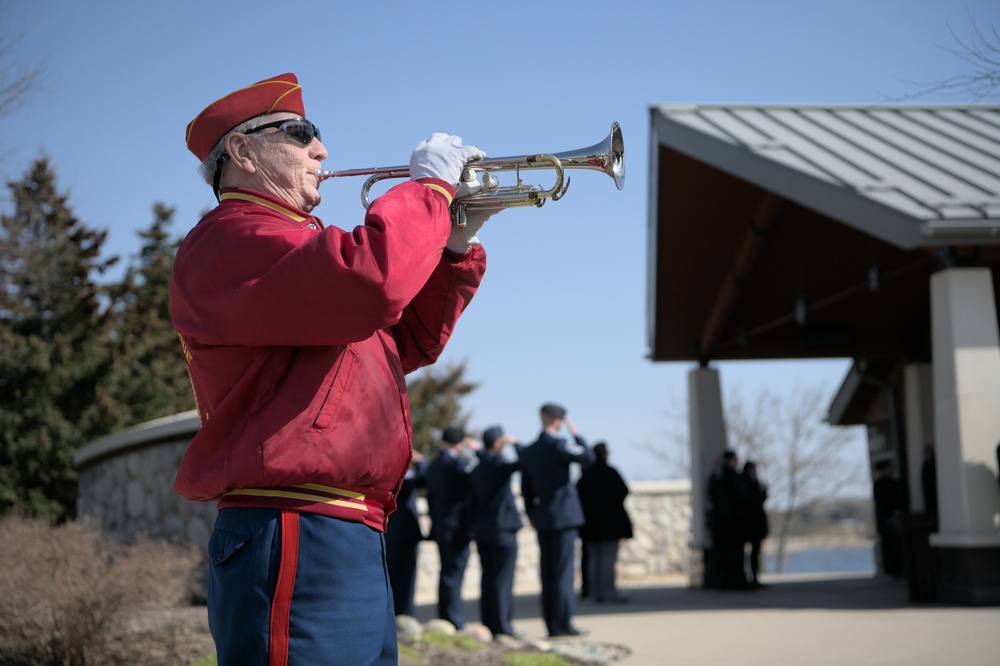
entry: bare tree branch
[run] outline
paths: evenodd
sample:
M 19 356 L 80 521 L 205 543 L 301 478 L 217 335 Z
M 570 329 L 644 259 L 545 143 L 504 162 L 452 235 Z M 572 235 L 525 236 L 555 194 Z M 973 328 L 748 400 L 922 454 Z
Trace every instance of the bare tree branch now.
M 914 85 L 918 85 L 922 88 L 914 93 L 890 99 L 897 101 L 950 93 L 970 95 L 974 101 L 981 101 L 1000 91 L 1000 36 L 995 25 L 985 30 L 978 25 L 974 16 L 970 14 L 971 36 L 965 40 L 959 36 L 949 23 L 948 30 L 955 42 L 954 46 L 936 45 L 941 49 L 953 55 L 971 67 L 970 73 L 957 74 L 938 81 L 922 82 L 908 81 Z
M 666 474 L 666 478 L 691 479 L 691 469 L 689 435 L 687 428 L 688 418 L 687 401 L 671 396 L 667 402 L 667 407 L 663 412 L 669 427 L 661 433 L 663 440 L 659 443 L 646 443 L 642 448 L 651 458 L 659 464 Z
M 10 27 L 9 10 L 5 3 L 0 3 L 0 24 L 4 24 L 0 32 L 0 117 L 7 116 L 21 106 L 36 88 L 42 76 L 42 69 L 40 65 L 32 66 L 20 65 L 16 62 L 18 57 L 17 50 L 24 35 Z

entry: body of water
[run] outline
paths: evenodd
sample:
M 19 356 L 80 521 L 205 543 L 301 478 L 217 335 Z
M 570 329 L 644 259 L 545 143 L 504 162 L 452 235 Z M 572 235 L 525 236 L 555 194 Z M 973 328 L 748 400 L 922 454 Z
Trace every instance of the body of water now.
M 869 572 L 874 573 L 876 569 L 874 546 L 864 546 L 809 548 L 786 552 L 782 573 Z M 762 568 L 764 573 L 776 573 L 777 553 L 768 553 L 763 556 Z

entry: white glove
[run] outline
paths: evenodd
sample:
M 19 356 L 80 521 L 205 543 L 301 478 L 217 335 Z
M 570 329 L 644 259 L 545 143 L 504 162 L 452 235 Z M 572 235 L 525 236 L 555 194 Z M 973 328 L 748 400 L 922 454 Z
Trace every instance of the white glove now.
M 489 208 L 472 208 L 466 209 L 466 227 L 453 226 L 446 244 L 447 248 L 456 254 L 463 254 L 467 252 L 474 246 L 480 244 L 477 234 L 489 218 L 504 208 L 502 207 L 493 207 Z M 471 175 L 472 180 L 460 182 L 456 190 L 456 200 L 479 192 L 483 186 L 475 177 L 474 173 L 470 170 L 465 176 Z
M 457 184 L 455 198 L 457 200 L 480 192 L 483 188 L 483 184 L 478 179 L 476 172 L 473 169 L 465 170 L 461 173 L 459 182 Z
M 419 143 L 412 153 L 409 164 L 410 178 L 414 180 L 421 178 L 435 178 L 443 180 L 457 187 L 460 181 L 465 164 L 471 160 L 485 158 L 485 153 L 476 146 L 463 146 L 461 137 L 440 133 L 433 133 L 429 139 Z

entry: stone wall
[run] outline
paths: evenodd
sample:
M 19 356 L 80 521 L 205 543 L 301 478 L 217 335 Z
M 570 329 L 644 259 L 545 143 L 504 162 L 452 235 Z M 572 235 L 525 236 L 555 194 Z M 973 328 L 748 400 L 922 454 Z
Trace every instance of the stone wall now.
M 206 546 L 216 514 L 215 503 L 192 502 L 177 496 L 172 489 L 173 479 L 188 442 L 200 425 L 195 412 L 187 412 L 141 425 L 91 443 L 75 456 L 74 462 L 79 472 L 78 514 L 95 518 L 103 529 L 120 536 L 149 535 Z M 619 554 L 619 576 L 622 581 L 639 580 L 688 573 L 691 511 L 689 482 L 684 481 L 631 482 L 626 507 L 633 522 L 634 538 L 622 542 Z M 519 550 L 515 586 L 517 592 L 529 593 L 538 589 L 538 548 L 534 530 L 528 525 L 518 533 Z M 417 600 L 423 602 L 435 597 L 439 559 L 433 542 L 423 542 L 419 552 Z M 477 596 L 480 576 L 479 562 L 473 546 L 465 580 L 466 592 Z M 425 534 L 430 530 L 423 498 L 418 501 Z
M 621 541 L 617 571 L 620 583 L 680 576 L 687 577 L 689 564 L 690 512 L 690 482 L 685 481 L 646 481 L 629 483 L 630 493 L 625 502 L 633 526 L 634 538 Z M 523 503 L 515 486 L 515 495 L 526 526 L 517 533 L 518 545 L 514 590 L 516 594 L 530 594 L 540 590 L 537 540 L 535 531 L 523 514 Z M 428 603 L 436 600 L 437 578 L 440 565 L 436 544 L 425 540 L 419 547 L 417 581 L 415 599 L 417 603 Z M 474 543 L 463 583 L 463 596 L 470 598 L 478 597 L 481 573 Z M 425 535 L 429 532 L 426 501 L 419 497 L 418 506 Z M 576 573 L 579 578 L 579 559 Z
M 206 545 L 216 516 L 215 504 L 189 501 L 173 493 L 173 482 L 181 459 L 193 434 L 200 428 L 197 413 L 191 411 L 145 423 L 91 443 L 79 451 L 73 459 L 79 475 L 77 507 L 78 515 L 94 518 L 102 528 L 113 534 L 127 537 L 141 534 Z

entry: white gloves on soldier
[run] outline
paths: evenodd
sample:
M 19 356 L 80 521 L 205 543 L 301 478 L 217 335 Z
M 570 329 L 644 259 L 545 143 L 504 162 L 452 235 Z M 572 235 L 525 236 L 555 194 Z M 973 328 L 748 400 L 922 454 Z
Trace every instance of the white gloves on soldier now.
M 492 208 L 467 208 L 465 212 L 466 226 L 462 227 L 453 226 L 446 244 L 447 248 L 453 252 L 461 254 L 468 252 L 470 248 L 481 243 L 476 235 L 490 217 L 500 211 L 502 207 Z M 472 181 L 461 181 L 456 189 L 456 200 L 479 192 L 483 186 L 475 177 L 474 173 L 470 171 L 468 175 L 472 176 Z
M 414 180 L 421 178 L 435 178 L 443 180 L 457 187 L 460 182 L 462 172 L 466 163 L 472 160 L 485 158 L 485 153 L 476 146 L 463 146 L 461 137 L 435 132 L 429 139 L 419 143 L 412 153 L 409 164 L 410 178 Z
M 418 143 L 411 156 L 409 166 L 410 178 L 414 180 L 421 178 L 437 178 L 452 184 L 456 189 L 456 200 L 480 192 L 482 185 L 471 170 L 465 175 L 468 180 L 463 180 L 463 172 L 467 163 L 474 160 L 485 158 L 485 153 L 476 146 L 463 146 L 461 137 L 442 133 L 434 133 L 429 139 Z M 457 254 L 464 254 L 472 247 L 480 244 L 477 234 L 487 220 L 502 208 L 468 209 L 466 213 L 466 227 L 452 227 L 446 247 Z

